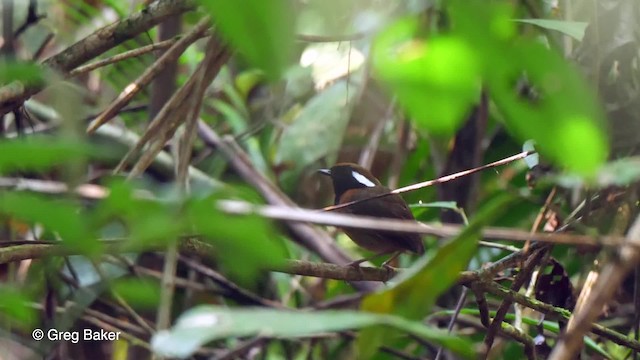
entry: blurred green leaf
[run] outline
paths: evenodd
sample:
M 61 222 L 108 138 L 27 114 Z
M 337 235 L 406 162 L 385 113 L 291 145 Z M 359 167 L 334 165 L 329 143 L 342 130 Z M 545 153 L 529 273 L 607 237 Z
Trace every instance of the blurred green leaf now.
M 42 67 L 34 63 L 4 62 L 0 62 L 0 84 L 8 84 L 14 81 L 19 81 L 28 86 L 38 86 L 44 84 L 44 72 Z
M 390 86 L 399 103 L 405 108 L 417 125 L 433 134 L 450 136 L 459 128 L 471 106 L 478 99 L 480 90 L 480 68 L 472 48 L 458 38 L 446 35 L 436 36 L 426 39 L 418 37 L 420 23 L 415 19 L 403 19 L 383 31 L 375 41 L 373 49 L 373 66 L 378 75 Z
M 276 163 L 289 163 L 300 169 L 305 167 L 323 157 L 329 155 L 334 155 L 339 150 L 349 117 L 350 104 L 356 92 L 353 88 L 348 91 L 345 81 L 340 81 L 312 98 L 297 116 L 292 124 L 286 128 L 282 135 L 276 156 Z
M 456 202 L 454 201 L 437 201 L 435 202 L 424 203 L 412 204 L 411 203 L 410 208 L 441 208 L 453 210 L 457 211 L 459 208 Z
M 476 0 L 456 0 L 451 2 L 453 35 L 465 40 L 475 51 L 477 57 L 483 61 L 483 72 L 492 97 L 504 115 L 507 128 L 522 141 L 534 139 L 542 155 L 580 175 L 592 175 L 607 157 L 609 145 L 604 128 L 604 116 L 595 95 L 575 67 L 570 64 L 558 54 L 531 39 L 515 39 L 514 22 L 509 20 L 512 10 L 507 6 L 499 6 Z M 524 82 L 532 89 L 533 94 L 521 94 L 516 84 Z
M 121 297 L 129 304 L 136 308 L 154 309 L 158 306 L 160 297 L 160 287 L 158 282 L 147 279 L 129 278 L 122 278 L 115 281 L 111 284 L 111 290 L 116 294 Z
M 602 187 L 617 186 L 626 186 L 631 184 L 640 180 L 640 157 L 631 157 L 627 158 L 623 158 L 606 164 L 598 171 L 597 178 L 597 184 Z
M 426 203 L 422 202 L 417 204 L 410 204 L 410 209 L 423 209 L 417 214 L 422 214 L 426 208 L 433 208 L 448 209 L 453 211 L 459 214 L 462 218 L 464 224 L 468 224 L 467 216 L 463 208 L 458 207 L 457 203 L 454 201 L 437 201 L 433 202 Z M 416 217 L 419 215 L 415 215 Z
M 109 153 L 89 144 L 76 141 L 60 139 L 56 140 L 40 137 L 29 137 L 31 138 L 8 140 L 0 141 L 0 174 L 5 174 L 9 172 L 16 171 L 45 170 L 53 166 L 61 165 L 88 157 L 97 158 L 107 158 Z
M 41 224 L 46 230 L 58 233 L 66 245 L 87 253 L 94 253 L 100 249 L 101 245 L 96 239 L 94 232 L 90 229 L 88 220 L 78 205 L 66 200 L 48 198 L 41 195 L 23 192 L 2 192 L 0 196 L 0 213 L 4 213 L 30 224 Z
M 241 282 L 245 283 L 256 280 L 260 271 L 266 267 L 282 265 L 286 254 L 286 250 L 281 241 L 275 234 L 272 226 L 267 220 L 258 216 L 230 216 L 219 211 L 215 206 L 216 196 L 193 200 L 185 205 L 185 215 L 189 218 L 194 230 L 210 239 L 216 250 L 219 259 L 226 271 L 239 278 Z
M 134 191 L 134 185 L 121 179 L 113 179 L 109 184 L 109 196 L 98 204 L 92 213 L 94 226 L 103 230 L 120 223 L 126 230 L 126 235 L 130 238 L 127 245 L 144 247 L 153 244 L 161 243 L 175 239 L 187 230 L 185 217 L 179 215 L 179 203 L 175 201 L 160 201 L 137 196 Z
M 171 330 L 158 332 L 152 339 L 152 347 L 159 354 L 170 357 L 187 357 L 194 353 L 199 347 L 211 341 L 229 337 L 239 337 L 259 335 L 273 337 L 302 337 L 327 332 L 340 331 L 378 325 L 390 326 L 414 334 L 427 340 L 446 347 L 464 358 L 473 358 L 475 354 L 470 343 L 466 340 L 426 326 L 418 322 L 411 322 L 396 316 L 374 314 L 352 311 L 331 311 L 299 312 L 269 309 L 232 309 L 209 306 L 201 306 L 183 313 Z
M 393 279 L 394 284 L 385 290 L 370 295 L 365 298 L 360 306 L 362 310 L 375 313 L 393 313 L 409 319 L 420 319 L 427 315 L 438 296 L 451 287 L 458 278 L 460 272 L 466 269 L 470 260 L 476 252 L 479 233 L 482 228 L 505 210 L 512 198 L 505 195 L 495 199 L 483 207 L 469 225 L 455 238 L 439 249 L 433 258 L 423 256 L 410 268 Z M 374 327 L 363 331 L 363 335 L 358 338 L 359 355 L 364 359 L 370 358 L 378 347 L 393 338 L 388 328 L 380 327 Z
M 211 15 L 214 19 L 217 27 L 234 47 L 254 66 L 264 70 L 267 76 L 273 80 L 279 79 L 283 72 L 289 64 L 294 42 L 292 4 L 287 0 L 278 0 L 270 1 L 254 0 L 216 1 L 200 0 L 199 2 Z
M 541 19 L 516 19 L 517 22 L 532 24 L 540 27 L 546 29 L 551 30 L 558 31 L 566 35 L 570 36 L 576 40 L 581 41 L 583 39 L 588 23 L 584 22 L 579 22 L 559 20 Z
M 0 296 L 0 313 L 5 320 L 10 320 L 12 325 L 16 325 L 24 329 L 31 330 L 37 319 L 37 313 L 35 308 L 28 305 L 32 300 L 21 291 L 13 287 L 5 285 L 0 285 L 0 292 L 3 296 Z

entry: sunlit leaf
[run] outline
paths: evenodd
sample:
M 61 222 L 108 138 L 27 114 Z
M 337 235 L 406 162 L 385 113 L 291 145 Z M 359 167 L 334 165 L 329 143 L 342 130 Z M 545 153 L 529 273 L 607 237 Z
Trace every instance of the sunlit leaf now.
M 480 69 L 473 49 L 458 38 L 445 35 L 435 36 L 428 39 L 418 37 L 419 23 L 416 19 L 404 19 L 391 26 L 378 36 L 374 44 L 373 53 L 373 66 L 378 75 L 386 82 L 400 103 L 419 126 L 431 133 L 442 135 L 452 135 L 462 123 L 472 104 L 478 99 L 480 87 Z
M 474 352 L 469 342 L 459 337 L 447 334 L 443 331 L 431 328 L 421 323 L 408 321 L 399 317 L 351 311 L 331 311 L 299 312 L 269 309 L 232 309 L 208 306 L 200 306 L 183 314 L 171 330 L 158 332 L 152 339 L 152 346 L 155 351 L 163 356 L 184 358 L 190 356 L 201 346 L 211 341 L 224 338 L 260 335 L 274 337 L 302 337 L 316 334 L 362 328 L 375 325 L 386 325 L 411 333 L 427 340 L 446 347 L 464 358 L 473 358 Z
M 293 44 L 293 27 L 292 4 L 286 0 L 265 1 L 257 0 L 217 1 L 199 0 L 200 4 L 207 9 L 215 21 L 216 26 L 228 40 L 252 65 L 261 69 L 272 79 L 278 79 L 289 63 Z
M 513 27 L 513 22 L 508 20 L 509 6 L 494 6 L 478 0 L 458 1 L 452 1 L 452 20 L 454 24 L 454 34 L 474 48 L 478 57 L 484 61 L 483 72 L 492 97 L 499 109 L 505 115 L 504 120 L 509 130 L 522 141 L 533 139 L 542 155 L 574 172 L 584 175 L 592 175 L 607 157 L 609 147 L 604 125 L 604 116 L 595 95 L 575 67 L 568 63 L 562 56 L 531 39 L 514 39 L 510 31 L 497 31 L 495 29 Z M 535 94 L 520 94 L 517 83 L 526 83 Z

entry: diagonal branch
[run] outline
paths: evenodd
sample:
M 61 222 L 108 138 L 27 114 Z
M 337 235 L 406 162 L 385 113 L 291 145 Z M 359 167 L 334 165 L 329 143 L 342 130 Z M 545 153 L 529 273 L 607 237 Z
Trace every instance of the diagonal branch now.
M 49 58 L 43 62 L 43 66 L 66 75 L 70 71 L 76 67 L 102 54 L 112 48 L 150 29 L 170 16 L 183 13 L 194 8 L 193 0 L 160 0 L 154 2 L 144 9 L 126 18 L 97 30 L 93 33 L 70 46 L 61 52 Z M 42 86 L 28 86 L 18 80 L 0 88 L 0 116 L 4 115 L 36 93 L 42 90 Z

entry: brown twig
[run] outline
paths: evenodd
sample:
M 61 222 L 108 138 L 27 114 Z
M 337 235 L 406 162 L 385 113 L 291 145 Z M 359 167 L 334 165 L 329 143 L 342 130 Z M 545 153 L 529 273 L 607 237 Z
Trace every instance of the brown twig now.
M 155 1 L 146 8 L 126 18 L 97 30 L 59 53 L 49 58 L 43 62 L 43 66 L 64 74 L 89 60 L 130 39 L 148 30 L 169 16 L 183 13 L 194 8 L 193 2 L 188 0 L 168 0 L 164 1 Z M 22 103 L 31 96 L 43 89 L 41 86 L 26 86 L 23 82 L 16 81 L 0 88 L 0 115 L 4 115 Z
M 512 305 L 512 301 L 504 298 L 496 313 L 486 334 L 484 342 L 485 350 L 485 359 L 488 357 L 496 335 L 500 329 L 504 329 L 503 322 L 509 309 Z M 524 284 L 539 261 L 544 255 L 547 249 L 543 248 L 537 250 L 531 255 L 516 277 L 511 286 L 511 290 L 515 292 L 519 291 L 520 287 Z
M 224 290 L 226 296 L 241 304 L 254 305 L 276 308 L 285 308 L 280 303 L 270 300 L 262 298 L 255 294 L 237 285 L 219 273 L 191 259 L 181 256 L 180 261 L 196 271 L 208 277 Z
M 78 67 L 70 71 L 68 75 L 70 77 L 78 76 L 105 66 L 132 58 L 141 56 L 153 51 L 166 49 L 174 45 L 181 37 L 178 36 L 171 39 L 140 47 L 103 59 L 84 65 Z M 200 35 L 204 37 L 208 35 L 206 32 Z
M 111 104 L 107 109 L 106 109 L 90 123 L 87 129 L 87 133 L 91 134 L 102 125 L 110 120 L 125 106 L 126 106 L 133 97 L 150 83 L 165 67 L 176 60 L 188 47 L 202 36 L 206 32 L 210 25 L 210 17 L 204 16 L 189 33 L 180 39 L 174 44 L 156 61 L 148 68 L 133 82 L 129 84 Z

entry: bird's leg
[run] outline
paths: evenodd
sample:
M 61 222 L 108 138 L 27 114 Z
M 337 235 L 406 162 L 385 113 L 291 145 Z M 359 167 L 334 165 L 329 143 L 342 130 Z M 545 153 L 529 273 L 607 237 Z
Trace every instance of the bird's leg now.
M 360 264 L 366 261 L 368 261 L 372 259 L 374 259 L 380 256 L 385 255 L 391 253 L 388 251 L 382 251 L 384 252 L 380 252 L 368 257 L 354 261 L 348 264 L 348 266 L 357 267 L 355 268 L 360 267 Z M 396 255 L 395 255 L 393 256 L 398 256 Z
M 396 251 L 391 257 L 382 264 L 382 267 L 389 269 L 394 269 L 389 265 L 388 264 L 390 263 L 398 257 L 401 253 L 401 251 Z

